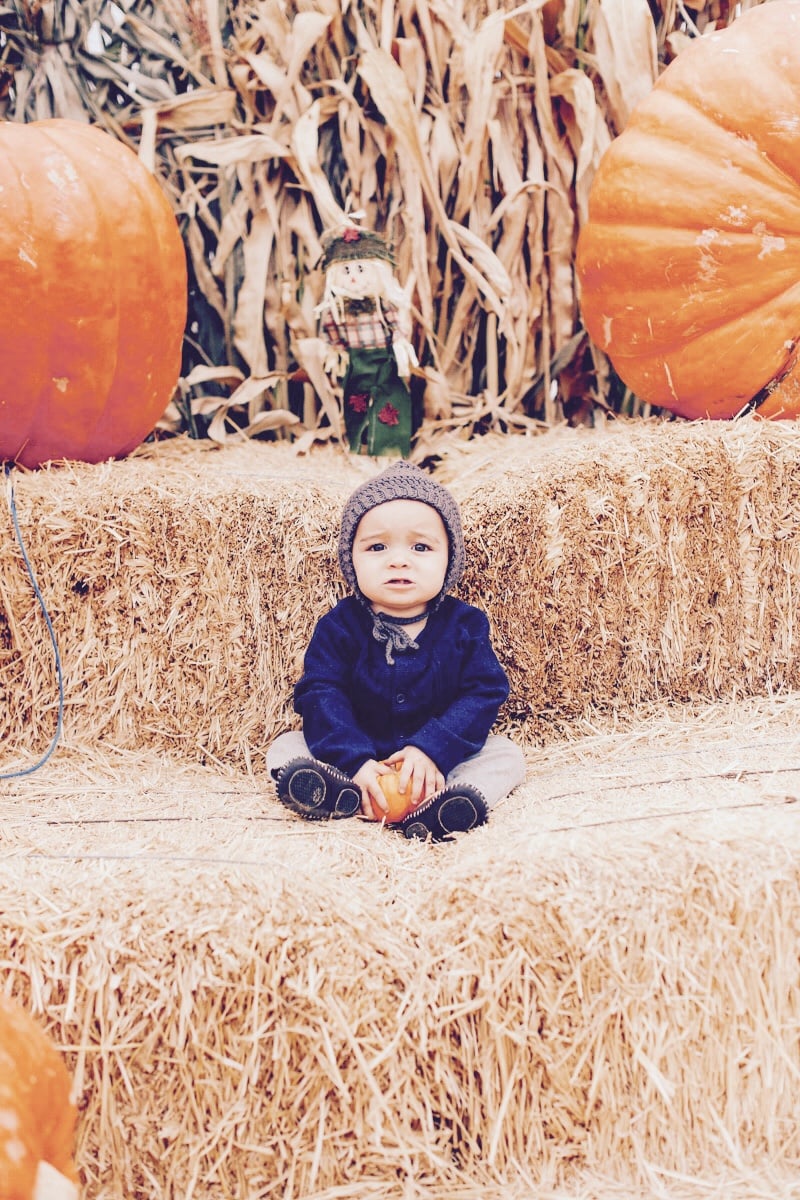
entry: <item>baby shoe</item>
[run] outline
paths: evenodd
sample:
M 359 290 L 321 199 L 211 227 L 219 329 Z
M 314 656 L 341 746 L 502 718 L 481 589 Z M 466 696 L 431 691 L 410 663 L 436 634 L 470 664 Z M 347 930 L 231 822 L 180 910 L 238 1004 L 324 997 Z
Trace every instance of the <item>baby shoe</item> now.
M 488 810 L 485 800 L 478 790 L 468 785 L 452 785 L 437 793 L 419 806 L 398 824 L 406 839 L 418 838 L 425 839 L 430 838 L 435 842 L 452 840 L 452 834 L 468 831 L 488 821 Z
M 351 779 L 334 768 L 310 758 L 297 758 L 286 764 L 279 773 L 276 782 L 278 795 L 283 804 L 302 817 L 308 819 L 338 819 L 353 816 L 361 807 L 361 792 Z

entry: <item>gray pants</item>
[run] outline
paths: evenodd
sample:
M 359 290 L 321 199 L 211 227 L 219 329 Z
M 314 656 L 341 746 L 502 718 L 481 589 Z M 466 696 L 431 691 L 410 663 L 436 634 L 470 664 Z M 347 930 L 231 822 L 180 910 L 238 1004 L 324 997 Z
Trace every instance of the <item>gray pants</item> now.
M 525 780 L 526 766 L 524 756 L 520 748 L 505 735 L 490 735 L 481 750 L 474 756 L 457 765 L 446 777 L 446 786 L 468 784 L 478 789 L 490 809 Z M 290 731 L 278 736 L 267 751 L 266 765 L 273 778 L 286 763 L 297 757 L 313 758 L 302 733 L 298 731 Z

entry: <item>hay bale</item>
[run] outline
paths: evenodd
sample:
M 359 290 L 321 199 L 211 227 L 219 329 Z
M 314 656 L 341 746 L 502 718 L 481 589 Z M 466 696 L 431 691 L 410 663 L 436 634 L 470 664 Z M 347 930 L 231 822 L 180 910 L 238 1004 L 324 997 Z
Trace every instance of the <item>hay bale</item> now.
M 795 702 L 649 720 L 633 735 L 596 735 L 537 754 L 530 783 L 495 812 L 489 825 L 450 845 L 425 846 L 358 820 L 319 826 L 294 819 L 248 774 L 171 762 L 161 755 L 66 752 L 33 777 L 7 784 L 0 805 L 3 864 L 0 984 L 42 1015 L 71 1067 L 81 1102 L 79 1158 L 87 1199 L 151 1195 L 198 1200 L 258 1196 L 361 1200 L 527 1200 L 723 1196 L 728 1200 L 797 1196 L 796 1105 L 800 1016 L 800 836 L 796 784 L 800 761 Z
M 343 456 L 320 482 L 313 467 L 282 448 L 250 445 L 216 453 L 208 444 L 176 442 L 157 445 L 120 463 L 55 467 L 14 479 L 20 523 L 59 642 L 65 685 L 65 743 L 95 740 L 123 748 L 151 745 L 174 749 L 188 758 L 249 761 L 285 719 L 302 636 L 312 613 L 328 605 L 338 593 L 331 553 L 335 512 L 360 475 Z M 0 547 L 0 593 L 5 621 L 0 620 L 2 723 L 3 742 L 24 747 L 45 743 L 55 724 L 53 664 L 44 624 L 9 528 Z
M 800 579 L 800 427 L 795 423 L 776 425 L 754 420 L 738 423 L 623 423 L 592 434 L 558 431 L 531 444 L 529 462 L 515 446 L 502 456 L 503 469 L 475 475 L 463 505 L 470 536 L 465 590 L 487 604 L 498 647 L 513 683 L 509 709 L 533 735 L 546 738 L 587 714 L 626 719 L 654 701 L 680 702 L 771 694 L 799 686 L 800 668 L 794 612 Z
M 795 423 L 769 423 L 750 418 L 734 423 L 619 422 L 593 431 L 555 430 L 537 437 L 487 438 L 453 446 L 436 470 L 462 503 L 469 560 L 460 594 L 487 609 L 513 689 L 501 721 L 532 741 L 550 741 L 578 718 L 631 719 L 648 703 L 768 695 L 800 685 L 794 610 L 800 582 L 800 430 Z M 57 467 L 14 477 L 21 527 L 60 641 L 66 689 L 65 744 L 100 741 L 119 748 L 158 747 L 196 761 L 221 761 L 260 770 L 264 748 L 291 721 L 291 690 L 313 622 L 343 591 L 334 554 L 339 514 L 345 496 L 375 465 L 326 447 L 300 458 L 288 444 L 257 444 L 219 449 L 178 440 L 149 447 L 121 463 Z M 56 689 L 45 627 L 8 525 L 0 543 L 0 730 L 6 750 L 29 758 L 47 745 L 55 724 Z

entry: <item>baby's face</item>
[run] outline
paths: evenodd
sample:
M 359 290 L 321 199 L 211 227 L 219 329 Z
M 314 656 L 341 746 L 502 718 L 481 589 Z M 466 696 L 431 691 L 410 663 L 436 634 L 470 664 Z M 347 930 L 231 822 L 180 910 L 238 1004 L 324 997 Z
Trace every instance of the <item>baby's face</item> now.
M 355 259 L 336 262 L 328 270 L 328 282 L 335 287 L 357 296 L 374 296 L 380 291 L 380 278 L 376 259 Z
M 449 546 L 446 528 L 439 513 L 432 507 L 419 501 L 403 499 L 385 502 L 368 511 L 357 525 L 352 552 L 353 566 L 360 591 L 371 603 L 373 610 L 392 616 L 423 615 L 430 601 L 439 595 L 444 583 L 449 561 Z

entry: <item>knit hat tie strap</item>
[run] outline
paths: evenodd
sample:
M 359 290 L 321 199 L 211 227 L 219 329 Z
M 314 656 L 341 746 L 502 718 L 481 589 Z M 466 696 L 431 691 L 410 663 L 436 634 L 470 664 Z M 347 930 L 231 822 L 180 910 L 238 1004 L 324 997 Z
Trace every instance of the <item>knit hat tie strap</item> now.
M 386 614 L 379 612 L 373 612 L 373 636 L 377 641 L 385 643 L 385 655 L 387 664 L 394 665 L 394 652 L 415 651 L 419 649 L 418 643 L 406 633 L 402 626 L 420 622 L 426 614 L 410 617 L 390 617 Z

